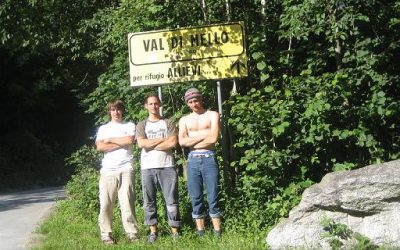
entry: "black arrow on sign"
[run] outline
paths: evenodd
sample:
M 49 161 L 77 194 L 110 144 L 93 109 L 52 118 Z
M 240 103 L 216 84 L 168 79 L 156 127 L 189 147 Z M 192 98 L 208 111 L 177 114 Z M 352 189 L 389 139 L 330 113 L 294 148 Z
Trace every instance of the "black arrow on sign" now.
M 245 64 L 243 63 L 238 59 L 235 63 L 232 64 L 231 68 L 232 70 L 235 66 L 237 70 L 238 75 L 239 73 L 240 75 L 240 71 L 241 67 L 246 68 Z

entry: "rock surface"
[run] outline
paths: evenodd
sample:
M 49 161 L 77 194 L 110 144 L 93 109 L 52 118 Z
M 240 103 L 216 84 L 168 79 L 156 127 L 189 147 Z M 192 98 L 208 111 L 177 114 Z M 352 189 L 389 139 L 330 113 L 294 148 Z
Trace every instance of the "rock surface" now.
M 288 218 L 277 225 L 267 236 L 267 242 L 272 249 L 297 248 L 331 249 L 327 239 L 323 237 L 324 229 L 321 222 L 324 217 L 331 219 L 336 223 L 345 224 L 350 229 L 367 237 L 375 244 L 400 248 L 400 160 L 368 166 L 355 170 L 329 173 L 318 183 L 305 190 L 300 204 L 291 211 Z M 351 241 L 343 241 L 345 245 L 350 245 Z

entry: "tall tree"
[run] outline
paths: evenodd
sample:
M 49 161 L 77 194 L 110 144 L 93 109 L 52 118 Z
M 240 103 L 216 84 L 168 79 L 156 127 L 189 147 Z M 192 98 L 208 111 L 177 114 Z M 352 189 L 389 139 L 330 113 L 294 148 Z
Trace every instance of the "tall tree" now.
M 3 104 L 0 113 L 2 117 L 0 147 L 0 173 L 1 181 L 0 188 L 10 186 L 19 186 L 37 184 L 59 184 L 66 179 L 67 172 L 63 162 L 64 158 L 75 150 L 79 144 L 85 141 L 91 122 L 85 117 L 72 90 L 79 87 L 81 97 L 86 92 L 82 89 L 85 85 L 91 90 L 98 73 L 102 70 L 101 65 L 94 65 L 83 57 L 90 48 L 90 36 L 83 37 L 76 31 L 81 21 L 89 17 L 100 8 L 114 4 L 113 1 L 49 1 L 5 0 L 0 3 L 0 28 L 1 36 L 0 40 L 1 90 L 0 96 Z

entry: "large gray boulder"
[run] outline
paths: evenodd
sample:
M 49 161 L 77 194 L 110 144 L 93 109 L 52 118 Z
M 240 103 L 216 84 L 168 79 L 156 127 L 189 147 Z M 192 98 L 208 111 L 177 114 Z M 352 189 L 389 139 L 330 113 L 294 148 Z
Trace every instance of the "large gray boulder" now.
M 325 216 L 337 223 L 344 224 L 351 230 L 367 237 L 375 244 L 396 247 L 400 247 L 400 160 L 380 164 L 372 165 L 355 170 L 329 173 L 318 183 L 305 190 L 300 204 L 289 213 L 289 217 L 277 225 L 267 236 L 267 242 L 272 249 L 299 248 L 306 249 L 310 248 L 317 249 L 330 249 L 327 239 L 322 236 L 325 232 L 320 223 Z M 350 245 L 350 242 L 344 243 Z

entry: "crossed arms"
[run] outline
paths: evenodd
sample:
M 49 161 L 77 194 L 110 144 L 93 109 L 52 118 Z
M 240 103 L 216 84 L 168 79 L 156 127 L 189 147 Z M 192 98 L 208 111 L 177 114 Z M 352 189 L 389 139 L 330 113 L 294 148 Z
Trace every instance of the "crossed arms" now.
M 154 150 L 165 151 L 174 148 L 176 145 L 178 140 L 176 135 L 171 135 L 171 136 L 164 138 L 149 139 L 142 137 L 138 137 L 137 139 L 138 147 L 143 148 L 147 151 Z
M 188 124 L 190 128 L 188 116 L 181 118 L 179 122 L 179 135 L 178 133 L 179 140 L 179 144 L 184 147 L 188 147 L 194 149 L 208 149 L 214 147 L 215 143 L 217 142 L 219 130 L 219 116 L 217 112 L 209 112 L 209 119 L 210 123 L 209 127 L 203 128 L 199 128 L 191 129 L 191 136 L 189 136 Z
M 135 137 L 133 136 L 126 136 L 122 137 L 114 137 L 96 141 L 96 148 L 98 151 L 105 152 L 110 152 L 116 150 L 116 149 L 125 148 L 133 144 L 135 140 Z

